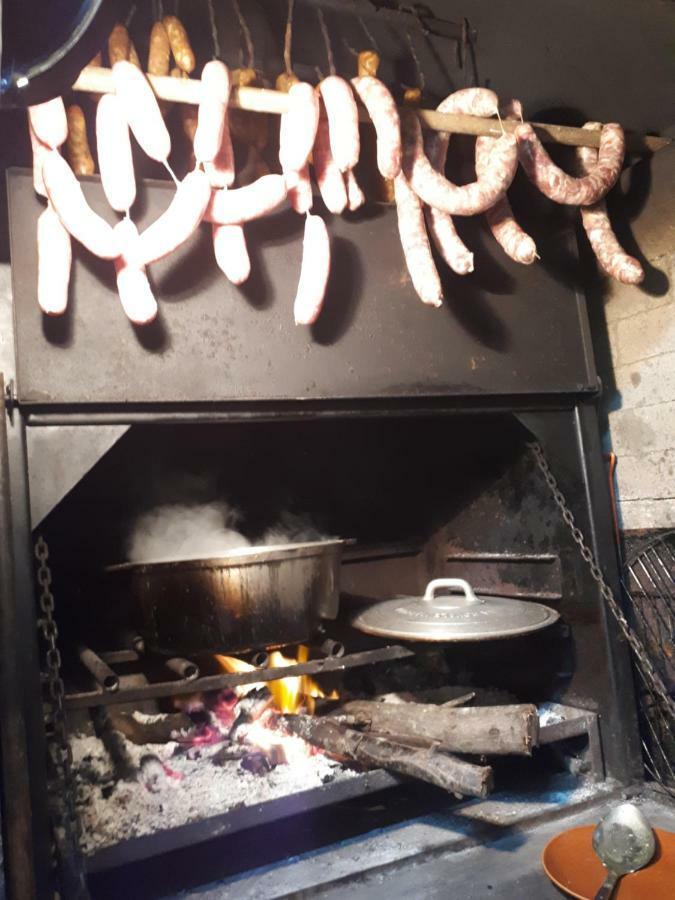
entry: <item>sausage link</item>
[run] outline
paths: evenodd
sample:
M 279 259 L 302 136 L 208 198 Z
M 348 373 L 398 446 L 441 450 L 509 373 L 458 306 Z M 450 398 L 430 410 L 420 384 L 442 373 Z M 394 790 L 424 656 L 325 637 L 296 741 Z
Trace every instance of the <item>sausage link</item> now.
M 580 209 L 583 226 L 601 270 L 621 283 L 630 284 L 640 284 L 644 279 L 645 273 L 638 260 L 624 252 L 617 239 L 611 225 L 604 200 L 600 200 L 591 206 Z M 598 152 L 592 148 L 578 147 L 576 152 L 578 165 L 582 174 L 592 171 L 597 162 Z M 602 127 L 599 123 L 588 122 L 582 127 L 591 130 Z
M 217 190 L 212 192 L 204 216 L 207 221 L 217 224 L 239 224 L 259 218 L 272 212 L 283 203 L 287 195 L 287 189 L 284 176 L 273 174 L 259 178 L 254 184 L 232 190 Z
M 134 324 L 143 325 L 155 319 L 158 309 L 156 300 L 152 292 L 141 257 L 141 241 L 136 227 L 130 219 L 125 218 L 114 227 L 122 252 L 115 262 L 116 279 L 119 297 L 125 314 Z
M 215 257 L 218 265 L 221 270 L 234 285 L 241 285 L 248 279 L 251 269 L 250 259 L 248 254 L 244 230 L 242 225 L 238 224 L 230 225 L 224 225 L 212 224 L 212 234 Z
M 322 96 L 328 121 L 331 151 L 336 163 L 342 172 L 355 167 L 359 159 L 360 149 L 358 110 L 352 90 L 348 82 L 337 76 L 329 76 L 321 81 L 318 88 Z
M 94 161 L 90 151 L 87 135 L 87 129 L 84 113 L 80 106 L 73 104 L 67 108 L 68 136 L 66 143 L 66 156 L 73 171 L 76 176 L 92 175 L 95 170 Z
M 170 254 L 185 242 L 199 226 L 208 205 L 211 193 L 210 185 L 206 174 L 200 170 L 193 170 L 179 184 L 171 204 L 139 237 L 139 257 L 143 265 L 148 265 Z
M 149 74 L 157 76 L 168 76 L 170 68 L 171 47 L 168 34 L 162 21 L 158 21 L 153 24 L 150 35 L 149 45 L 147 70 Z M 128 54 L 124 59 L 129 59 Z
M 39 141 L 51 149 L 57 149 L 66 141 L 68 133 L 68 124 L 64 105 L 61 97 L 57 97 L 43 103 L 28 107 L 29 120 L 32 128 Z
M 212 188 L 228 188 L 234 183 L 235 175 L 235 162 L 229 120 L 229 113 L 226 108 L 223 120 L 223 128 L 220 146 L 214 159 L 209 162 L 205 162 L 204 167 L 209 179 Z
M 42 170 L 45 188 L 49 199 L 61 222 L 72 236 L 98 257 L 106 259 L 115 259 L 120 253 L 118 241 L 110 225 L 106 222 L 89 207 L 79 183 L 67 163 L 57 151 L 53 151 L 45 158 Z
M 309 214 L 306 218 L 303 241 L 301 271 L 294 304 L 294 318 L 296 324 L 309 325 L 316 321 L 323 305 L 330 269 L 330 241 L 326 225 L 321 217 Z
M 311 210 L 313 203 L 313 194 L 309 170 L 309 166 L 306 162 L 300 171 L 292 171 L 286 175 L 286 183 L 288 190 L 288 197 L 292 207 L 298 213 L 303 215 L 307 213 Z
M 344 176 L 348 199 L 348 207 L 350 211 L 355 211 L 365 204 L 365 196 L 358 182 L 352 169 L 348 169 Z
M 599 152 L 597 162 L 585 176 L 578 178 L 568 175 L 553 162 L 530 124 L 520 125 L 516 130 L 516 135 L 520 162 L 528 177 L 545 196 L 558 203 L 584 206 L 593 204 L 604 197 L 618 179 L 625 152 L 625 140 L 623 130 L 619 124 L 609 123 L 602 127 Z
M 281 115 L 280 132 L 279 159 L 283 171 L 300 171 L 306 163 L 312 151 L 316 135 L 320 113 L 319 99 L 313 87 L 309 83 L 300 82 L 291 85 L 288 93 L 289 109 Z
M 428 206 L 424 208 L 428 232 L 432 237 L 439 252 L 447 264 L 456 274 L 465 275 L 474 271 L 474 255 L 466 246 L 458 235 L 451 215 Z
M 128 32 L 125 26 L 118 22 L 113 28 L 108 38 L 108 57 L 110 67 L 113 67 L 116 62 L 129 59 L 130 44 L 130 40 Z
M 118 212 L 128 212 L 136 198 L 136 184 L 129 131 L 126 119 L 118 97 L 112 93 L 101 97 L 97 108 L 96 131 L 100 173 L 102 186 L 110 206 Z
M 29 121 L 28 125 L 32 151 L 33 161 L 33 180 L 34 192 L 43 197 L 47 196 L 42 173 L 42 168 L 44 160 L 52 151 L 38 139 Z
M 175 16 L 164 16 L 163 23 L 168 35 L 173 55 L 177 65 L 186 73 L 190 74 L 194 71 L 195 65 L 195 56 L 193 51 L 186 31 L 180 20 Z
M 413 285 L 419 297 L 424 303 L 437 307 L 442 305 L 443 294 L 439 276 L 433 258 L 426 230 L 421 202 L 401 172 L 394 180 L 398 227 L 405 260 Z
M 532 264 L 538 256 L 535 242 L 518 224 L 514 217 L 508 198 L 505 194 L 485 214 L 487 222 L 492 234 L 508 256 L 516 262 L 526 265 Z M 487 137 L 478 137 L 476 141 L 475 160 L 477 173 L 486 172 L 490 166 L 490 155 L 495 139 Z M 504 104 L 503 115 L 508 119 L 522 118 L 522 107 L 518 100 L 511 100 Z
M 231 85 L 229 70 L 222 62 L 214 60 L 207 63 L 202 71 L 201 82 L 201 96 L 198 113 L 198 123 L 194 138 L 194 152 L 197 162 L 213 162 L 218 155 L 222 146 Z
M 330 146 L 328 124 L 326 120 L 322 118 L 318 125 L 312 158 L 316 181 L 324 203 L 329 211 L 334 214 L 341 214 L 347 206 L 348 198 L 343 176 L 332 155 Z
M 516 142 L 512 135 L 507 134 L 495 140 L 489 171 L 478 176 L 476 181 L 466 185 L 458 186 L 447 180 L 434 167 L 425 154 L 420 123 L 416 113 L 412 110 L 406 110 L 403 115 L 404 139 L 403 171 L 413 190 L 427 204 L 453 215 L 471 215 L 488 210 L 506 191 L 514 177 L 517 166 L 517 155 Z
M 350 80 L 358 97 L 365 107 L 373 123 L 375 129 L 377 142 L 377 164 L 383 178 L 392 179 L 401 171 L 401 145 L 400 118 L 394 99 L 384 84 L 373 76 L 362 76 Z
M 69 282 L 72 258 L 72 251 L 70 235 L 49 203 L 39 216 L 37 225 L 38 269 L 37 297 L 40 308 L 46 315 L 61 315 L 67 307 Z
M 155 96 L 149 83 L 141 71 L 129 62 L 122 59 L 114 65 L 112 71 L 116 92 L 122 104 L 127 121 L 137 141 L 148 156 L 159 162 L 165 162 L 168 158 L 171 148 L 171 140 Z

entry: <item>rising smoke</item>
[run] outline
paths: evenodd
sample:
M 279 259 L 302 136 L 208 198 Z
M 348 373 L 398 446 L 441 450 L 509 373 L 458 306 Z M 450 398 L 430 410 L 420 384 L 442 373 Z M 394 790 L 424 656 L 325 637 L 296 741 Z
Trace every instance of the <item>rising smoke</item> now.
M 321 533 L 308 518 L 287 512 L 281 514 L 276 524 L 266 530 L 259 540 L 251 541 L 235 527 L 242 521 L 240 512 L 225 502 L 197 504 L 164 504 L 142 514 L 135 519 L 128 542 L 127 557 L 130 562 L 155 562 L 220 557 L 249 548 L 324 540 L 327 536 Z

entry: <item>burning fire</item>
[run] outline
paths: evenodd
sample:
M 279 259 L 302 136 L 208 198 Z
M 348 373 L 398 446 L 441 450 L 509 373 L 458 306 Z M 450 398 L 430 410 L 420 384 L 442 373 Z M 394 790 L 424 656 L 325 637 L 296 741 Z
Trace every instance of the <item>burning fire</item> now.
M 316 699 L 327 697 L 314 679 L 307 675 L 296 675 L 271 681 L 257 682 L 239 686 L 230 694 L 234 697 L 238 695 L 241 700 L 250 695 L 257 689 L 266 689 L 269 697 L 268 705 L 260 712 L 237 726 L 238 739 L 258 748 L 272 759 L 282 761 L 297 767 L 318 751 L 299 737 L 282 732 L 276 726 L 278 714 L 299 713 L 314 714 Z M 309 648 L 300 644 L 294 658 L 287 657 L 279 651 L 273 651 L 269 658 L 269 667 L 282 668 L 309 661 Z M 216 655 L 216 660 L 225 672 L 235 673 L 259 671 L 252 664 L 232 656 Z M 221 718 L 230 722 L 237 706 L 235 701 L 235 708 L 222 710 Z M 328 699 L 337 699 L 337 694 L 334 690 Z
M 277 709 L 282 713 L 297 713 L 302 710 L 312 715 L 315 710 L 315 700 L 327 697 L 315 680 L 310 675 L 297 675 L 264 683 L 268 687 Z M 309 661 L 309 648 L 303 645 L 298 645 L 296 659 L 284 656 L 280 651 L 273 651 L 269 658 L 269 667 L 274 668 L 282 668 Z M 255 671 L 255 666 L 235 657 L 220 655 L 216 655 L 217 661 L 226 672 L 237 673 Z M 262 682 L 258 682 L 253 685 L 246 685 L 247 689 L 263 686 Z M 338 695 L 334 690 L 326 699 L 337 699 Z

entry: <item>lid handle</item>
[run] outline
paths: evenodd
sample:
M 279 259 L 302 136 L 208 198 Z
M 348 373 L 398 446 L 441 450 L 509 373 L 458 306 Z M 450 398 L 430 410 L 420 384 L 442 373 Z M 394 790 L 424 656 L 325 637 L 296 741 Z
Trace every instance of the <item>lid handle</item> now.
M 440 608 L 456 607 L 458 598 L 455 596 L 437 596 L 436 592 L 442 589 L 456 589 L 462 592 L 463 596 L 463 600 L 467 605 L 474 604 L 480 604 L 482 601 L 477 598 L 468 582 L 462 579 L 456 578 L 439 578 L 431 581 L 427 586 L 423 599 L 424 602 Z

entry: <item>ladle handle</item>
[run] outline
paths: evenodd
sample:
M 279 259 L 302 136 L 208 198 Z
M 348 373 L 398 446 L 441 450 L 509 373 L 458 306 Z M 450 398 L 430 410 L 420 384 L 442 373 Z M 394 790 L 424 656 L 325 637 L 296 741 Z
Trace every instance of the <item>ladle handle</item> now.
M 428 584 L 423 598 L 424 602 L 432 605 L 443 606 L 442 600 L 436 596 L 436 591 L 442 589 L 458 589 L 462 591 L 466 600 L 467 604 L 479 604 L 481 601 L 477 598 L 468 582 L 462 579 L 456 578 L 441 578 L 433 580 Z
M 619 879 L 621 877 L 619 873 L 614 872 L 610 870 L 608 872 L 604 882 L 596 894 L 594 900 L 610 900 L 614 892 L 614 890 Z

